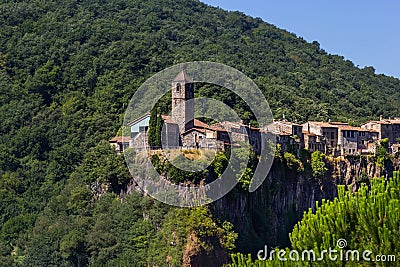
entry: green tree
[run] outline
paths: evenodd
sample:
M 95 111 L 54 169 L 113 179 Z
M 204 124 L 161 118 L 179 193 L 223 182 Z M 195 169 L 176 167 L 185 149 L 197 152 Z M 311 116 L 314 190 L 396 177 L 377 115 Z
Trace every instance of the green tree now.
M 155 146 L 161 148 L 162 146 L 162 133 L 163 123 L 162 116 L 160 108 L 157 108 L 157 118 L 156 123 L 155 140 Z
M 324 160 L 325 156 L 325 155 L 318 151 L 314 151 L 311 155 L 311 167 L 313 172 L 313 176 L 315 177 L 319 177 L 324 175 L 327 171 L 328 169 Z
M 337 241 L 344 238 L 347 242 L 347 246 L 344 249 L 358 250 L 360 253 L 366 250 L 372 251 L 372 257 L 378 255 L 394 255 L 398 258 L 400 254 L 397 248 L 399 243 L 400 225 L 399 215 L 400 199 L 400 173 L 396 172 L 393 177 L 388 182 L 380 178 L 376 178 L 371 181 L 371 188 L 364 184 L 355 195 L 350 191 L 346 191 L 344 186 L 339 186 L 338 198 L 333 201 L 323 201 L 321 206 L 317 206 L 316 212 L 310 211 L 304 214 L 302 221 L 297 224 L 290 236 L 291 241 L 293 248 L 300 250 L 309 249 L 314 249 L 317 253 L 317 258 L 323 249 L 333 248 L 337 248 Z M 376 262 L 375 264 L 379 266 L 400 266 L 394 262 Z M 342 262 L 329 262 L 327 258 L 323 264 L 326 266 L 342 266 Z
M 150 147 L 157 147 L 157 128 L 158 130 L 157 123 L 158 117 L 157 108 L 153 108 L 150 113 L 150 119 L 148 133 L 148 140 Z
M 390 158 L 389 151 L 388 153 L 389 145 L 389 139 L 387 138 L 380 140 L 379 144 L 376 151 L 376 162 L 378 166 L 383 167 L 385 166 L 385 162 L 387 162 Z

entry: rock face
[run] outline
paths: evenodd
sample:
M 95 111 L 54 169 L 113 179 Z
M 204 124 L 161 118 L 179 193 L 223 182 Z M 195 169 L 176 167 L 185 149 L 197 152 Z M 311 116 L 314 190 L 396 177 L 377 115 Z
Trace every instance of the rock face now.
M 275 163 L 263 184 L 256 192 L 252 193 L 239 189 L 235 189 L 226 196 L 213 204 L 212 209 L 215 216 L 223 220 L 227 220 L 233 223 L 235 229 L 239 234 L 237 245 L 238 250 L 245 253 L 256 253 L 266 245 L 270 247 L 290 245 L 288 236 L 294 226 L 302 217 L 303 213 L 309 209 L 315 209 L 316 202 L 324 199 L 333 200 L 337 195 L 337 185 L 348 185 L 351 190 L 357 190 L 361 183 L 373 177 L 391 177 L 394 170 L 399 170 L 400 164 L 398 159 L 386 163 L 383 169 L 364 157 L 329 158 L 328 162 L 329 170 L 323 177 L 315 178 L 308 172 L 297 173 L 291 170 L 283 163 Z
M 213 267 L 220 267 L 228 261 L 228 256 L 225 250 L 221 246 L 217 238 L 212 238 L 208 240 L 212 246 L 212 250 L 207 251 L 201 247 L 200 241 L 198 237 L 192 232 L 188 237 L 185 249 L 183 253 L 182 267 L 202 267 L 206 266 Z
M 289 234 L 292 230 L 294 225 L 301 219 L 304 212 L 310 209 L 315 210 L 317 200 L 320 203 L 322 199 L 333 200 L 337 195 L 337 185 L 346 185 L 353 191 L 357 190 L 361 184 L 374 177 L 391 177 L 394 171 L 400 171 L 400 156 L 392 157 L 392 161 L 387 161 L 383 167 L 378 166 L 372 158 L 362 157 L 349 157 L 327 158 L 326 162 L 328 170 L 323 177 L 314 178 L 311 169 L 300 172 L 290 169 L 283 161 L 276 161 L 266 179 L 257 191 L 250 193 L 246 190 L 237 187 L 224 197 L 209 206 L 214 218 L 221 221 L 227 220 L 232 223 L 239 235 L 236 250 L 245 254 L 250 253 L 255 254 L 266 246 L 270 248 L 277 247 L 285 247 L 290 245 Z M 182 266 L 214 266 L 209 264 L 214 262 L 216 267 L 227 262 L 229 257 L 226 252 L 219 244 L 218 240 L 207 240 L 213 247 L 212 251 L 207 251 L 201 248 L 198 237 L 192 232 L 187 238 L 182 260 Z M 124 195 L 139 189 L 133 180 L 125 191 L 121 191 L 121 201 Z M 102 188 L 97 189 L 101 194 Z

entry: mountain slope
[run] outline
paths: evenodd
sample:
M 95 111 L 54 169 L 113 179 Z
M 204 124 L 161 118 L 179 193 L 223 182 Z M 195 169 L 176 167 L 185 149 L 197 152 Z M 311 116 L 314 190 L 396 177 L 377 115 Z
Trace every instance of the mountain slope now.
M 106 234 L 110 231 L 127 230 L 128 225 L 101 225 L 102 218 L 115 215 L 106 209 L 116 204 L 114 193 L 118 194 L 130 182 L 122 159 L 113 154 L 101 140 L 107 140 L 119 130 L 125 106 L 137 88 L 153 74 L 176 63 L 198 60 L 207 60 L 223 63 L 240 69 L 257 83 L 267 98 L 276 117 L 285 114 L 288 119 L 300 121 L 326 119 L 358 122 L 382 115 L 386 117 L 400 115 L 400 80 L 382 75 L 375 75 L 372 67 L 359 69 L 341 57 L 329 55 L 320 49 L 317 42 L 310 44 L 292 34 L 259 20 L 237 12 L 228 12 L 208 6 L 197 1 L 181 0 L 41 1 L 2 1 L 0 6 L 0 124 L 0 256 L 12 260 L 11 254 L 15 252 L 19 261 L 33 256 L 48 255 L 48 261 L 41 263 L 39 258 L 32 259 L 30 265 L 73 264 L 106 258 L 107 254 L 133 250 L 122 234 L 114 239 Z M 203 85 L 197 90 L 202 94 L 222 99 L 239 110 L 243 117 L 248 116 L 236 97 L 228 93 L 221 94 Z M 108 188 L 95 188 L 111 195 L 100 203 L 92 200 L 92 192 L 86 187 L 103 183 L 110 184 Z M 155 204 L 133 198 L 144 211 L 165 215 L 169 213 Z M 141 239 L 147 231 L 147 222 L 139 222 L 142 233 L 130 232 L 134 238 Z M 158 225 L 160 219 L 153 213 L 151 222 Z M 139 248 L 147 251 L 159 242 Z M 97 242 L 96 235 L 108 240 L 103 243 Z M 167 248 L 163 255 L 167 255 L 176 248 Z M 140 262 L 146 260 L 144 251 Z M 84 230 L 75 232 L 83 226 Z

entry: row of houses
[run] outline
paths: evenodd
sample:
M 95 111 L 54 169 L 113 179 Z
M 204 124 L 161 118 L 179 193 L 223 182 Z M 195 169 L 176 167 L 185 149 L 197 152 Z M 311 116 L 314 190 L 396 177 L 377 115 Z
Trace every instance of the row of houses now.
M 222 122 L 210 125 L 195 119 L 192 128 L 179 134 L 179 128 L 170 116 L 162 115 L 168 137 L 163 137 L 167 141 L 165 148 L 204 149 L 224 150 L 225 147 L 230 145 L 232 141 L 250 143 L 257 154 L 263 149 L 261 139 L 272 135 L 276 137 L 276 143 L 280 145 L 282 152 L 290 151 L 296 153 L 303 147 L 311 152 L 319 151 L 325 154 L 337 156 L 367 154 L 375 153 L 379 141 L 386 138 L 389 140 L 389 146 L 392 152 L 400 151 L 400 119 L 382 119 L 378 121 L 370 121 L 358 127 L 351 126 L 347 123 L 339 122 L 328 122 L 310 121 L 303 124 L 299 124 L 287 121 L 275 121 L 271 124 L 260 129 L 240 122 Z M 120 153 L 128 147 L 133 147 L 145 150 L 149 148 L 147 141 L 147 133 L 150 115 L 146 115 L 131 123 L 131 136 L 125 137 L 116 137 L 109 141 Z M 181 136 L 180 141 L 177 137 Z
M 301 125 L 286 121 L 275 121 L 264 127 L 258 128 L 247 125 L 242 122 L 220 122 L 210 125 L 194 118 L 194 106 L 193 102 L 194 92 L 194 84 L 191 78 L 183 70 L 172 80 L 172 115 L 162 115 L 164 128 L 162 132 L 163 148 L 170 149 L 206 149 L 223 150 L 234 143 L 246 142 L 252 146 L 255 153 L 260 154 L 266 143 L 261 141 L 274 136 L 282 151 L 289 151 L 297 153 L 303 148 L 307 149 L 311 152 L 320 151 L 326 154 L 341 155 L 352 155 L 374 153 L 379 140 L 387 138 L 394 153 L 399 146 L 400 134 L 400 118 L 390 119 L 385 119 L 381 117 L 379 121 L 371 121 L 359 127 L 350 126 L 349 124 L 340 122 L 324 122 L 310 121 Z M 156 149 L 148 145 L 148 131 L 150 120 L 150 114 L 145 114 L 129 123 L 130 131 L 130 136 L 122 137 L 115 137 L 109 141 L 119 153 L 130 147 L 141 150 Z
M 275 121 L 269 126 L 269 130 L 273 129 L 277 139 L 277 143 L 281 145 L 283 151 L 287 151 L 291 149 L 296 151 L 296 148 L 305 148 L 311 152 L 318 151 L 336 156 L 366 154 L 375 153 L 379 141 L 386 138 L 388 139 L 391 152 L 396 152 L 399 150 L 400 136 L 400 118 L 390 119 L 383 119 L 382 117 L 377 121 L 370 121 L 358 127 L 351 126 L 347 123 L 339 122 L 329 122 L 309 121 L 303 124 L 298 124 L 286 121 Z

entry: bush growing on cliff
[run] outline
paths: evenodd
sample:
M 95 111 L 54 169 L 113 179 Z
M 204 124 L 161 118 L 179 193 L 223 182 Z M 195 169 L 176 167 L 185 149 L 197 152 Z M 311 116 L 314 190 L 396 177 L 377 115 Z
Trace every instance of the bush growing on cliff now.
M 297 160 L 296 156 L 291 153 L 287 152 L 284 153 L 284 158 L 289 169 L 296 170 L 297 172 L 301 172 L 305 170 L 304 169 L 302 162 L 298 159 Z
M 217 251 L 232 251 L 235 247 L 235 243 L 238 235 L 233 230 L 233 225 L 229 222 L 225 221 L 221 223 L 215 221 L 208 207 L 198 207 L 194 208 L 173 209 L 165 216 L 162 229 L 157 234 L 157 241 L 150 244 L 148 266 L 188 266 L 187 261 L 196 254 L 208 254 L 212 259 L 217 260 L 212 256 Z M 225 262 L 227 259 L 220 258 L 219 261 Z M 224 257 L 227 257 L 227 254 L 223 253 Z
M 384 167 L 386 161 L 390 160 L 390 156 L 388 152 L 389 146 L 389 139 L 387 138 L 380 140 L 379 146 L 377 147 L 376 156 L 376 162 L 378 166 L 383 167 Z
M 324 175 L 328 169 L 324 160 L 325 156 L 325 155 L 318 151 L 314 151 L 311 155 L 311 165 L 313 173 L 313 176 L 316 178 Z

